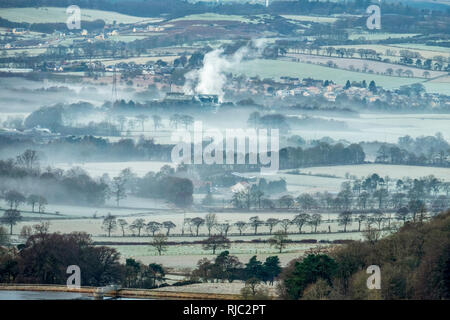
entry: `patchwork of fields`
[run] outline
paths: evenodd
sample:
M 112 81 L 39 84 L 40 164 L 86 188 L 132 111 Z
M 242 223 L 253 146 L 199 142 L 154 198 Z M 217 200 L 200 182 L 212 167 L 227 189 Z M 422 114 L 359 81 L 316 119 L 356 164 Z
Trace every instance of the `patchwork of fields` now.
M 401 179 L 405 177 L 415 178 L 426 177 L 424 176 L 434 175 L 445 181 L 450 181 L 450 170 L 446 168 L 427 167 L 419 166 L 393 165 L 375 164 L 364 164 L 360 165 L 347 165 L 339 166 L 319 167 L 303 168 L 301 171 L 313 174 L 332 174 L 343 178 L 347 173 L 359 177 L 366 177 L 371 174 L 376 173 L 383 176 L 388 176 L 392 179 Z
M 330 61 L 334 63 L 338 68 L 343 69 L 361 71 L 365 69 L 372 71 L 377 74 L 385 74 L 389 68 L 395 71 L 397 69 L 401 68 L 403 71 L 410 70 L 415 78 L 425 78 L 423 74 L 425 70 L 418 68 L 410 67 L 391 63 L 387 63 L 379 61 L 372 61 L 363 59 L 353 58 L 342 58 L 325 56 L 311 55 L 300 54 L 290 53 L 288 56 L 298 60 L 302 62 L 310 62 L 320 64 L 326 64 Z M 448 73 L 441 71 L 428 71 L 431 78 L 445 75 Z
M 18 97 L 19 84 L 14 85 L 14 79 L 4 78 L 2 82 L 3 99 L 9 100 L 0 117 L 5 122 L 11 115 L 27 115 L 42 105 L 73 102 L 81 100 L 90 101 L 93 97 L 83 93 L 81 87 L 102 83 L 92 95 L 98 96 L 99 101 L 95 100 L 100 105 L 111 100 L 111 85 L 115 91 L 116 71 L 113 79 L 110 67 L 120 63 L 130 63 L 120 67 L 119 86 L 125 86 L 124 81 L 128 82 L 126 89 L 120 88 L 120 100 L 131 100 L 146 99 L 147 89 L 170 87 L 171 92 L 181 92 L 184 84 L 174 80 L 177 70 L 189 72 L 202 70 L 207 64 L 207 60 L 201 54 L 207 53 L 209 44 L 213 48 L 251 38 L 261 31 L 260 38 L 267 37 L 268 50 L 278 40 L 291 40 L 297 37 L 316 23 L 335 23 L 340 16 L 282 15 L 289 23 L 275 15 L 225 15 L 213 13 L 180 16 L 161 25 L 161 32 L 152 32 L 147 29 L 131 31 L 133 26 L 117 27 L 120 34 L 112 35 L 108 26 L 92 32 L 86 36 L 72 34 L 62 38 L 54 33 L 40 34 L 30 32 L 12 37 L 11 44 L 5 45 L 1 53 L 5 59 L 9 57 L 34 57 L 45 52 L 48 47 L 67 46 L 68 52 L 79 43 L 86 42 L 86 51 L 79 55 L 68 54 L 63 59 L 55 53 L 56 61 L 46 72 L 51 74 L 54 70 L 60 78 L 70 75 L 78 75 L 83 84 L 79 87 L 65 81 L 65 86 L 80 94 L 61 94 L 61 97 L 37 99 L 43 91 L 57 82 L 38 87 L 33 84 L 20 85 L 23 90 L 34 91 Z M 29 204 L 19 204 L 23 219 L 14 226 L 14 238 L 19 238 L 18 234 L 23 227 L 32 225 L 40 221 L 50 221 L 50 232 L 68 233 L 73 232 L 85 232 L 91 235 L 94 241 L 109 244 L 120 252 L 122 260 L 133 258 L 146 263 L 161 263 L 166 267 L 178 269 L 195 268 L 198 260 L 204 258 L 213 259 L 211 251 L 204 250 L 202 245 L 192 243 L 206 238 L 207 230 L 203 224 L 200 228 L 200 237 L 194 237 L 194 227 L 184 223 L 189 219 L 197 217 L 205 218 L 209 211 L 215 209 L 218 222 L 232 225 L 228 235 L 231 241 L 239 241 L 232 244 L 229 251 L 244 263 L 255 254 L 262 261 L 268 256 L 279 255 L 282 265 L 302 255 L 309 249 L 336 240 L 363 240 L 363 233 L 358 230 L 359 225 L 354 220 L 345 226 L 348 232 L 343 232 L 344 227 L 336 221 L 338 217 L 337 209 L 332 214 L 321 208 L 321 222 L 317 228 L 317 232 L 313 232 L 313 226 L 307 223 L 303 227 L 301 234 L 291 234 L 298 231 L 297 225 L 288 225 L 289 240 L 317 240 L 318 243 L 289 243 L 282 254 L 268 243 L 259 243 L 272 237 L 269 232 L 281 230 L 279 223 L 271 231 L 267 225 L 258 226 L 258 234 L 249 225 L 240 236 L 234 223 L 241 221 L 248 223 L 252 217 L 258 216 L 262 222 L 271 218 L 293 220 L 301 211 L 282 209 L 260 212 L 248 204 L 249 210 L 242 209 L 230 210 L 232 193 L 229 185 L 237 182 L 231 179 L 227 187 L 212 187 L 213 205 L 200 207 L 205 194 L 196 192 L 193 196 L 194 202 L 192 208 L 182 210 L 163 200 L 128 196 L 120 201 L 120 208 L 111 197 L 102 207 L 83 206 L 76 203 L 72 205 L 48 204 L 45 209 L 47 214 L 31 213 Z M 270 53 L 258 54 L 259 60 L 253 57 L 242 57 L 238 63 L 220 62 L 210 64 L 200 76 L 212 71 L 217 78 L 225 77 L 221 89 L 226 88 L 228 71 L 234 75 L 257 76 L 262 79 L 283 77 L 310 78 L 321 80 L 331 80 L 343 86 L 348 81 L 375 81 L 376 85 L 388 89 L 397 89 L 401 86 L 422 83 L 428 92 L 450 95 L 450 78 L 447 71 L 427 70 L 399 64 L 400 50 L 406 49 L 420 53 L 423 58 L 439 62 L 440 56 L 450 60 L 450 48 L 412 43 L 402 43 L 409 40 L 399 40 L 398 44 L 376 44 L 380 40 L 421 36 L 414 33 L 379 33 L 365 32 L 359 27 L 349 31 L 349 40 L 358 40 L 358 42 L 345 41 L 341 43 L 362 43 L 357 45 L 332 45 L 336 48 L 373 49 L 380 53 L 381 59 L 389 58 L 391 63 L 360 59 L 357 52 L 353 58 L 298 54 L 291 47 L 287 56 L 276 59 L 266 58 L 278 55 Z M 327 136 L 335 140 L 343 139 L 347 142 L 397 142 L 398 138 L 407 134 L 413 137 L 424 135 L 433 135 L 441 131 L 448 140 L 450 124 L 450 114 L 392 114 L 386 113 L 363 113 L 348 117 L 348 112 L 341 116 L 316 116 L 321 120 L 337 120 L 344 124 L 334 131 L 332 126 L 304 128 L 300 126 L 292 129 L 288 134 L 301 136 L 304 140 L 317 140 Z M 421 166 L 363 164 L 357 165 L 320 166 L 297 169 L 299 174 L 288 173 L 293 170 L 282 170 L 273 176 L 264 176 L 254 172 L 242 173 L 248 177 L 253 176 L 271 181 L 282 179 L 286 180 L 286 191 L 281 193 L 265 194 L 265 198 L 277 200 L 284 195 L 298 196 L 303 193 L 330 192 L 333 196 L 339 192 L 343 183 L 349 181 L 353 176 L 364 178 L 375 173 L 382 177 L 388 176 L 392 179 L 417 178 L 433 175 L 444 182 L 450 182 L 450 169 Z M 40 160 L 41 169 L 48 165 L 65 170 L 81 168 L 96 180 L 106 174 L 111 178 L 119 176 L 122 170 L 130 168 L 136 176 L 143 177 L 149 172 L 158 172 L 165 164 L 175 168 L 175 163 L 152 161 L 64 163 Z M 123 232 L 118 225 L 109 238 L 103 227 L 103 218 L 109 214 L 126 221 L 129 227 L 139 217 L 147 222 L 154 221 L 161 223 L 171 221 L 176 225 L 170 232 L 169 241 L 183 243 L 169 246 L 161 257 L 151 245 L 151 232 L 142 228 L 140 237 L 128 228 Z M 128 131 L 126 135 L 113 137 L 112 142 L 123 138 L 138 139 L 138 137 L 154 138 L 157 143 L 172 144 L 171 136 L 172 130 L 168 120 L 170 116 L 164 113 L 159 130 L 155 119 L 142 122 L 142 130 L 137 128 L 135 116 L 123 115 L 122 132 Z M 0 17 L 13 22 L 30 23 L 65 23 L 68 16 L 65 8 L 43 7 L 39 8 L 1 8 Z M 144 24 L 166 21 L 167 15 L 163 15 L 159 18 L 146 18 L 99 10 L 81 9 L 82 21 L 104 20 L 107 25 L 134 24 L 138 30 Z M 207 117 L 216 118 L 207 121 L 209 126 L 219 128 L 226 125 L 238 127 L 247 127 L 250 110 L 238 109 L 241 101 L 233 96 L 235 107 L 228 114 L 222 110 Z M 297 109 L 268 108 L 278 98 L 275 94 L 263 102 L 259 111 L 265 115 L 278 112 L 293 113 L 285 116 L 303 116 Z M 120 54 L 113 50 L 88 54 L 89 47 L 105 43 L 110 40 L 126 51 Z M 326 49 L 322 44 L 337 43 L 333 41 L 312 42 L 321 38 L 320 34 L 309 33 L 306 43 L 315 45 L 318 51 Z M 16 40 L 40 40 L 34 47 L 14 47 Z M 84 66 L 88 61 L 90 66 L 83 71 L 63 66 L 71 60 Z M 411 71 L 413 76 L 388 76 L 387 69 Z M 283 24 L 300 27 L 295 33 L 275 32 L 276 27 L 290 29 Z M 133 66 L 131 62 L 142 64 L 159 60 L 169 63 L 166 68 L 151 63 L 145 66 Z M 124 181 L 124 194 L 136 194 L 137 186 L 128 187 Z M 7 43 L 7 35 L 13 32 L 3 27 L 1 31 Z M 203 109 L 191 119 L 203 120 Z M 96 76 L 93 61 L 102 63 Z M 187 56 L 183 63 L 172 63 L 182 55 Z M 92 122 L 88 115 L 77 124 Z M 270 92 L 264 82 L 263 98 Z M 172 196 L 179 196 L 179 192 L 167 188 Z M 1 201 L 1 213 L 9 205 Z M 244 88 L 235 91 L 236 96 L 243 94 Z M 394 218 L 390 208 L 385 217 Z M 373 161 L 375 151 L 365 161 Z M 157 111 L 149 109 L 144 111 L 156 115 Z M 175 111 L 181 115 L 186 111 L 180 108 Z M 189 177 L 196 183 L 199 175 Z M 329 61 L 335 63 L 335 67 L 326 66 Z M 23 105 L 30 109 L 20 109 L 16 106 Z M 389 54 L 386 50 L 396 50 L 395 54 Z M 282 83 L 273 92 L 285 87 Z M 282 25 L 270 24 L 270 19 Z M 140 51 L 131 49 L 143 45 Z M 43 61 L 51 56 L 39 56 Z M 166 92 L 161 90 L 156 96 L 161 92 L 161 100 Z M 217 92 L 201 92 L 213 95 Z M 208 81 L 199 77 L 199 82 Z M 168 232 L 164 228 L 157 232 Z M 18 91 L 10 90 L 9 85 Z M 209 81 L 217 80 L 212 76 Z M 427 112 L 436 112 L 430 108 Z M 230 119 L 228 125 L 224 119 Z M 153 124 L 155 130 L 149 130 Z M 383 208 L 380 199 L 379 208 Z M 52 155 L 45 155 L 48 160 Z M 212 233 L 219 232 L 213 228 Z M 391 220 L 395 226 L 397 221 Z M 267 26 L 259 25 L 266 22 Z M 239 117 L 234 116 L 239 111 Z M 317 213 L 311 210 L 307 213 Z
M 2 8 L 0 15 L 3 18 L 14 22 L 37 23 L 65 23 L 67 20 L 66 8 L 48 7 L 41 7 L 37 8 Z M 88 9 L 81 9 L 81 19 L 87 21 L 93 21 L 98 19 L 102 19 L 108 24 L 112 24 L 113 22 L 126 24 L 144 22 L 154 22 L 161 21 L 161 19 L 136 17 L 134 16 L 126 15 L 114 12 Z
M 273 78 L 277 79 L 282 76 L 297 77 L 301 78 L 326 79 L 332 80 L 338 84 L 345 85 L 346 81 L 350 79 L 353 81 L 364 81 L 369 82 L 373 79 L 379 85 L 387 89 L 391 89 L 398 88 L 403 85 L 408 85 L 423 81 L 423 79 L 417 78 L 395 77 L 373 74 L 355 72 L 322 66 L 304 63 L 278 60 L 267 60 L 257 59 L 244 62 L 236 69 L 230 70 L 236 74 L 243 74 L 249 76 L 258 76 L 261 78 Z

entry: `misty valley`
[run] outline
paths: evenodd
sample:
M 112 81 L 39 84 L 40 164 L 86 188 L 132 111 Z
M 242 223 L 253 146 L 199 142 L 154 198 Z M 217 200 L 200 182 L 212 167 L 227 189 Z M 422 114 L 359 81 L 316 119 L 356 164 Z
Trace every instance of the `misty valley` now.
M 80 10 L 81 28 L 70 29 L 66 23 L 66 1 L 0 1 L 0 299 L 34 299 L 33 291 L 58 290 L 67 284 L 67 266 L 76 265 L 81 271 L 78 287 L 94 288 L 63 294 L 49 293 L 49 299 L 88 299 L 98 297 L 168 299 L 306 299 L 310 300 L 361 299 L 449 299 L 450 153 L 450 18 L 448 4 L 429 1 L 373 1 L 381 7 L 382 28 L 366 29 L 369 1 L 330 2 L 320 1 L 189 1 L 135 0 L 71 1 Z M 380 265 L 384 283 L 378 291 L 366 287 L 367 266 Z

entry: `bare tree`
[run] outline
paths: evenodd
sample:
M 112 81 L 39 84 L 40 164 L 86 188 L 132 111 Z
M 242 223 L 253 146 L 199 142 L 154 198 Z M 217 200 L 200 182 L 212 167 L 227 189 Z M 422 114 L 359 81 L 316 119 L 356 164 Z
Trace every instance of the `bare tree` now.
M 111 232 L 117 229 L 117 224 L 116 217 L 108 213 L 106 217 L 104 218 L 102 226 L 102 229 L 108 232 L 108 237 L 112 236 L 111 235 Z
M 2 223 L 10 226 L 10 235 L 12 235 L 13 226 L 17 224 L 17 222 L 21 221 L 22 218 L 20 213 L 18 210 L 14 209 L 7 209 L 9 210 L 5 210 L 4 214 L 1 220 Z
M 158 115 L 152 115 L 153 125 L 154 123 L 154 128 L 155 132 L 160 126 L 161 128 L 161 117 Z
M 171 221 L 165 221 L 162 223 L 163 227 L 167 229 L 167 233 L 166 235 L 168 236 L 170 232 L 170 230 L 176 227 L 176 225 Z
M 196 236 L 198 236 L 200 226 L 202 226 L 205 222 L 205 220 L 199 217 L 195 217 L 190 220 L 190 224 L 196 228 Z
M 263 221 L 260 220 L 258 216 L 253 216 L 255 217 L 251 217 L 249 220 L 250 225 L 254 228 L 254 232 L 255 236 L 257 234 L 257 230 L 260 225 L 263 224 Z
M 293 223 L 288 219 L 283 219 L 279 222 L 284 232 L 287 234 L 289 226 Z
M 27 225 L 26 225 L 24 226 L 23 226 L 20 232 L 20 238 L 21 238 L 25 241 L 33 234 L 32 227 Z
M 144 114 L 139 114 L 141 115 L 137 115 L 136 117 L 139 121 L 141 124 L 142 131 L 144 132 L 145 126 L 144 126 L 146 121 L 147 121 L 149 117 L 148 116 Z
M 361 214 L 359 215 L 355 218 L 356 223 L 357 221 L 358 223 L 358 231 L 361 231 L 361 225 L 367 218 L 367 217 L 365 214 Z
M 351 223 L 352 219 L 352 212 L 348 211 L 344 211 L 339 214 L 338 220 L 339 225 L 343 225 L 344 227 L 344 232 L 346 232 L 346 229 L 347 225 Z
M 44 221 L 46 222 L 41 222 L 37 224 L 33 225 L 34 234 L 41 235 L 41 236 L 49 233 L 50 226 L 50 222 L 48 221 Z
M 118 222 L 117 220 L 119 227 L 120 225 L 120 227 L 124 238 L 125 234 L 125 230 L 128 224 L 126 220 L 122 219 L 118 219 Z
M 45 207 L 48 203 L 46 199 L 47 198 L 45 198 L 41 196 L 39 197 L 38 206 L 38 212 L 40 213 L 44 212 L 45 208 Z
M 175 114 L 170 117 L 170 122 L 171 126 L 175 127 L 175 129 L 178 129 L 178 124 L 180 123 L 181 119 L 180 115 L 176 114 Z
M 122 115 L 121 115 L 117 117 L 117 121 L 119 122 L 120 127 L 120 131 L 124 131 L 124 126 L 126 122 L 126 117 Z
M 375 213 L 374 212 L 370 218 L 373 222 L 377 224 L 378 228 L 378 230 L 381 230 L 383 221 L 385 217 L 384 216 L 383 212 L 382 212 L 379 210 L 378 209 Z
M 295 216 L 294 219 L 292 221 L 293 224 L 297 225 L 298 229 L 299 229 L 299 233 L 303 232 L 301 231 L 304 224 L 305 225 L 309 220 L 309 215 L 305 213 Z
M 142 235 L 141 234 L 141 230 L 146 226 L 145 221 L 144 219 L 140 218 L 135 220 L 134 220 L 130 226 L 130 228 L 134 230 L 138 230 L 138 236 Z
M 221 235 L 213 235 L 203 241 L 203 249 L 206 250 L 212 250 L 212 253 L 215 254 L 217 249 L 226 249 L 230 247 L 230 241 L 225 236 Z
M 405 223 L 409 215 L 409 211 L 407 207 L 400 207 L 396 213 L 397 220 L 398 219 L 403 221 L 403 225 Z
M 267 219 L 265 224 L 269 227 L 269 233 L 272 234 L 273 227 L 277 225 L 280 221 L 278 219 L 274 218 L 270 218 L 268 219 Z
M 319 214 L 317 213 L 312 215 L 308 222 L 312 229 L 314 226 L 314 230 L 315 234 L 317 232 L 317 228 L 320 224 L 322 220 L 322 216 Z
M 126 181 L 123 177 L 119 176 L 118 177 L 114 177 L 112 183 L 112 192 L 117 205 L 117 207 L 119 207 L 119 203 L 122 199 L 126 198 L 126 192 L 125 187 Z
M 224 235 L 226 238 L 231 227 L 230 223 L 229 222 L 225 222 L 223 223 L 219 223 L 215 226 L 218 231 L 219 231 L 220 235 Z
M 10 190 L 12 191 L 8 191 L 5 195 L 4 198 L 9 205 L 10 207 L 10 209 L 17 209 L 20 204 L 25 202 L 26 200 L 25 196 L 19 192 L 14 190 Z
M 147 223 L 146 228 L 147 232 L 153 233 L 152 234 L 153 238 L 154 237 L 156 232 L 160 230 L 162 225 L 160 223 L 153 221 L 149 221 L 151 222 Z
M 5 246 L 9 245 L 9 235 L 7 234 L 7 230 L 2 226 L 0 226 L 0 246 Z
M 154 235 L 152 240 L 150 243 L 151 246 L 155 247 L 155 248 L 160 256 L 162 253 L 163 252 L 167 250 L 167 237 L 163 234 L 159 233 L 161 234 L 158 234 Z
M 217 219 L 216 214 L 212 213 L 208 213 L 205 217 L 205 224 L 208 230 L 208 236 L 212 235 L 211 234 L 211 231 L 215 226 L 218 222 Z
M 242 221 L 239 221 L 234 224 L 238 229 L 241 236 L 242 234 L 242 233 L 247 227 L 247 223 L 246 223 Z
M 16 159 L 17 164 L 21 166 L 22 166 L 28 170 L 32 170 L 38 163 L 39 158 L 38 155 L 37 151 L 33 150 L 27 149 L 23 154 L 19 155 Z
M 270 245 L 276 247 L 279 251 L 279 253 L 282 253 L 282 251 L 286 246 L 287 241 L 288 243 L 288 237 L 286 233 L 282 231 L 276 231 L 273 238 L 269 239 L 269 243 L 272 244 Z
M 39 196 L 37 195 L 32 194 L 27 197 L 27 204 L 31 205 L 32 209 L 32 212 L 34 212 L 35 207 L 39 202 Z

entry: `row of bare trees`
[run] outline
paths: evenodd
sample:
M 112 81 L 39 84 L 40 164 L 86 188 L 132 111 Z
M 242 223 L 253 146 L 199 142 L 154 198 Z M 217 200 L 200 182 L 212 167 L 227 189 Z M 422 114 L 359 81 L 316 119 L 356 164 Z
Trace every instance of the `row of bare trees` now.
M 109 214 L 103 219 L 102 229 L 108 233 L 108 237 L 110 237 L 112 232 L 117 231 L 115 230 L 120 229 L 122 236 L 126 235 L 127 230 L 131 231 L 133 235 L 141 236 L 143 230 L 149 235 L 155 236 L 155 233 L 160 232 L 162 228 L 166 229 L 166 235 L 169 235 L 171 229 L 175 228 L 177 226 L 171 221 L 165 221 L 161 223 L 154 221 L 147 222 L 141 218 L 136 219 L 129 223 L 124 219 L 117 219 L 117 217 Z
M 138 123 L 141 127 L 141 129 L 144 133 L 145 129 L 145 124 L 150 118 L 148 115 L 144 114 L 140 114 L 135 117 L 129 119 L 123 115 L 117 116 L 116 120 L 120 127 L 120 131 L 124 131 L 124 129 L 126 124 L 129 129 L 131 128 L 135 128 Z M 154 131 L 158 130 L 158 129 L 163 127 L 162 120 L 162 118 L 158 115 L 151 115 L 151 118 L 153 122 L 153 125 Z
M 40 195 L 35 194 L 31 194 L 26 196 L 19 192 L 15 190 L 11 190 L 6 192 L 2 197 L 7 204 L 9 208 L 17 210 L 19 206 L 26 203 L 31 206 L 31 210 L 34 214 L 36 208 L 38 209 L 38 213 L 44 212 L 46 204 L 48 204 L 46 198 Z

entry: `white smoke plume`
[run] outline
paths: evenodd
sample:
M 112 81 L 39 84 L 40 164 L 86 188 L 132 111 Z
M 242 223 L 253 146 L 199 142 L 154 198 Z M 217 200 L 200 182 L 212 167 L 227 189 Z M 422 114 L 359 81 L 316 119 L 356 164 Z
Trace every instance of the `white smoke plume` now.
M 224 87 L 227 80 L 225 74 L 233 70 L 237 70 L 244 59 L 250 59 L 258 57 L 267 45 L 267 39 L 258 39 L 252 41 L 249 45 L 241 47 L 232 56 L 224 55 L 224 49 L 216 49 L 205 54 L 202 68 L 198 70 L 193 70 L 185 75 L 186 83 L 185 81 L 184 92 L 187 94 L 215 94 L 219 96 L 219 100 L 222 101 L 224 94 Z

